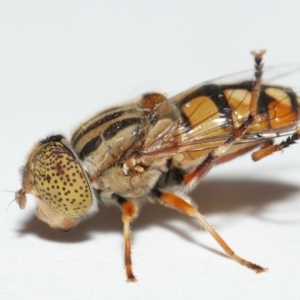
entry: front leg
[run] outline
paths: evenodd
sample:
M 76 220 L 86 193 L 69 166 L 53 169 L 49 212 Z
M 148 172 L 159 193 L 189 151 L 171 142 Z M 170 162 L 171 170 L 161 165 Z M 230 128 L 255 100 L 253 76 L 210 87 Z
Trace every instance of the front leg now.
M 138 207 L 134 204 L 122 198 L 120 198 L 118 202 L 119 202 L 122 212 L 122 220 L 124 225 L 123 230 L 124 237 L 125 251 L 125 267 L 127 279 L 127 282 L 135 282 L 136 280 L 132 270 L 131 251 L 131 244 L 130 225 L 133 220 L 137 217 L 138 213 Z

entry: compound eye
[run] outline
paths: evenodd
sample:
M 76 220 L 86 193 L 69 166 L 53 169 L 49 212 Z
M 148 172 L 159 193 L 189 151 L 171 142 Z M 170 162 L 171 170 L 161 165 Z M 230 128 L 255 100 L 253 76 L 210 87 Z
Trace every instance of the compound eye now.
M 93 202 L 93 198 L 88 179 L 78 159 L 66 145 L 61 141 L 50 141 L 42 145 L 34 160 L 33 176 L 34 184 L 42 201 L 47 203 L 52 209 L 60 214 L 71 217 L 79 217 L 87 213 Z

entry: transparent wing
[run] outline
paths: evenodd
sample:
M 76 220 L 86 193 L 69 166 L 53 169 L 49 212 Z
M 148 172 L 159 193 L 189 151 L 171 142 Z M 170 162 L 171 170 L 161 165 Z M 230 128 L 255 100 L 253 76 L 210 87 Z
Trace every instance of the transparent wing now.
M 185 126 L 182 124 L 174 124 L 164 131 L 164 136 L 158 137 L 141 150 L 141 154 L 152 157 L 153 159 L 180 154 L 188 153 L 203 152 L 207 153 L 215 149 L 220 146 L 231 136 L 230 133 L 226 133 L 232 130 L 232 124 L 225 125 L 216 127 L 193 136 L 193 138 L 188 138 L 188 133 L 183 132 Z M 281 129 L 277 131 L 270 131 L 254 133 L 247 133 L 236 139 L 233 146 L 239 146 L 239 149 L 246 148 L 252 145 L 257 145 L 263 144 L 268 140 L 269 140 L 290 135 L 294 133 L 297 126 L 295 124 L 294 128 Z M 220 134 L 220 130 L 224 132 L 223 134 Z M 210 136 L 206 136 L 208 133 Z

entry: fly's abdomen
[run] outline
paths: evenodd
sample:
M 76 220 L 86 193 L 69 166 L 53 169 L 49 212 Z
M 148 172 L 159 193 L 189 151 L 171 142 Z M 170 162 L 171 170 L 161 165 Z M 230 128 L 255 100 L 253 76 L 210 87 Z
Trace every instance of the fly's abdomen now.
M 182 117 L 188 129 L 190 136 L 199 137 L 203 139 L 210 137 L 225 136 L 235 128 L 239 128 L 249 113 L 249 107 L 253 94 L 253 81 L 247 81 L 238 84 L 224 85 L 218 85 L 210 84 L 194 88 L 173 98 L 173 100 L 181 112 Z M 294 127 L 299 121 L 299 103 L 300 99 L 292 89 L 268 85 L 262 85 L 257 106 L 257 116 L 247 132 L 264 132 L 278 130 L 282 128 Z
M 253 81 L 247 81 L 236 84 L 221 85 L 209 84 L 192 88 L 176 96 L 171 99 L 178 108 L 184 125 L 186 130 L 182 137 L 183 140 L 192 141 L 190 151 L 185 154 L 181 161 L 186 161 L 185 165 L 190 165 L 194 161 L 201 161 L 214 149 L 222 145 L 229 137 L 232 132 L 240 127 L 248 116 L 250 112 L 250 105 L 253 94 Z M 260 139 L 256 136 L 265 136 L 269 133 L 284 133 L 291 129 L 296 128 L 299 122 L 299 98 L 292 89 L 269 85 L 262 85 L 259 96 L 257 107 L 257 113 L 253 122 L 246 131 L 242 139 L 247 139 L 248 135 L 255 134 L 256 138 L 238 145 L 233 145 L 231 151 L 246 149 L 250 149 L 260 144 L 264 143 L 264 138 Z M 179 166 L 184 164 L 175 163 Z

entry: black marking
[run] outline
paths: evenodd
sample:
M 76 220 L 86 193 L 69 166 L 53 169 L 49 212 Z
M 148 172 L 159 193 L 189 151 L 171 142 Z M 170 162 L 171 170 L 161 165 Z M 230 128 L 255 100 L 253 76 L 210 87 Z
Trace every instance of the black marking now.
M 290 146 L 291 145 L 295 144 L 298 139 L 299 141 L 299 136 L 297 132 L 294 133 L 285 140 L 280 143 L 278 149 L 281 150 Z
M 269 118 L 269 109 L 268 105 L 273 101 L 276 100 L 277 102 L 277 99 L 275 99 L 266 94 L 265 91 L 261 91 L 259 95 L 257 109 L 257 115 L 263 114 L 268 115 L 268 120 Z
M 124 198 L 118 195 L 115 196 L 117 196 L 117 200 L 118 204 L 122 206 L 123 204 L 127 202 L 128 201 Z
M 202 96 L 208 97 L 216 106 L 219 112 L 220 118 L 224 119 L 228 122 L 232 123 L 231 110 L 231 109 L 225 96 L 223 92 L 224 88 L 222 86 L 213 84 L 209 84 L 199 87 L 198 89 L 191 93 L 180 101 L 178 105 L 182 114 L 183 119 L 189 124 L 189 119 L 182 111 L 182 107 L 187 103 L 191 101 L 195 98 Z
M 72 142 L 73 146 L 77 146 L 76 145 L 81 138 L 86 134 L 94 129 L 123 115 L 126 112 L 123 110 L 121 111 L 115 112 L 104 117 L 93 123 L 89 126 L 80 132 L 75 139 L 72 139 Z M 76 132 L 73 136 L 75 137 L 76 136 Z
M 120 121 L 116 122 L 111 125 L 104 131 L 103 136 L 106 140 L 108 140 L 114 137 L 119 131 L 124 129 L 134 124 L 137 124 L 141 122 L 141 119 L 139 118 L 127 118 L 129 119 L 124 119 Z
M 46 144 L 52 142 L 59 142 L 63 139 L 65 139 L 65 137 L 61 135 L 54 135 L 50 136 L 40 141 L 40 143 L 41 145 Z
M 153 193 L 157 198 L 160 198 L 162 194 L 162 192 L 157 189 L 155 189 L 154 188 Z
M 157 186 L 166 186 L 167 183 L 170 176 L 170 171 L 172 164 L 172 159 L 168 159 L 166 163 L 166 166 L 168 171 L 165 173 L 163 173 L 160 179 L 157 183 Z
M 236 89 L 241 89 L 246 90 L 250 92 L 252 92 L 254 83 L 254 81 L 245 81 L 241 82 L 233 84 L 228 84 L 220 85 L 220 87 L 222 90 L 231 89 L 235 90 Z
M 297 100 L 297 96 L 295 92 L 292 89 L 279 87 L 275 87 L 273 88 L 277 88 L 285 92 L 289 97 L 290 102 L 291 104 L 291 108 L 294 112 L 298 112 L 299 108 L 299 104 Z
M 170 158 L 167 163 L 168 170 L 166 173 L 162 173 L 162 175 L 156 185 L 156 188 L 163 188 L 169 186 L 180 185 L 183 181 L 186 174 L 186 171 L 183 169 L 176 167 L 172 166 L 172 161 Z
M 79 154 L 79 158 L 83 160 L 84 158 L 94 151 L 98 149 L 102 142 L 102 140 L 100 136 L 98 136 L 92 139 L 84 145 L 84 146 L 81 150 Z

